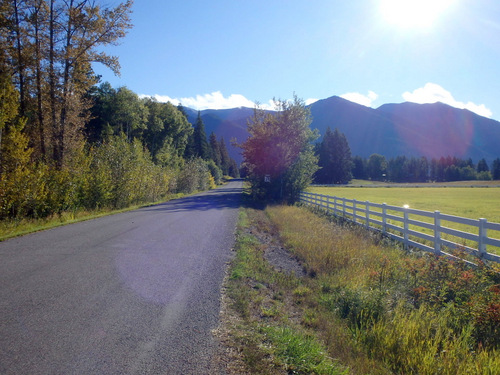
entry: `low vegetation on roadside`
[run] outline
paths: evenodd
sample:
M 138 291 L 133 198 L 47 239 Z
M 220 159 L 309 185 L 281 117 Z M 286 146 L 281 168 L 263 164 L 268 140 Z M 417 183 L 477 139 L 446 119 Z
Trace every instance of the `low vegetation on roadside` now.
M 478 268 L 421 253 L 407 253 L 382 238 L 317 215 L 306 209 L 292 206 L 274 206 L 262 211 L 246 209 L 238 236 L 237 252 L 227 284 L 233 310 L 242 320 L 231 328 L 249 373 L 316 373 L 387 374 L 391 373 L 446 374 L 470 373 L 479 374 L 494 374 L 500 366 L 500 270 L 481 264 Z M 255 234 L 263 231 L 279 242 L 301 261 L 308 275 L 297 277 L 274 269 L 264 258 L 266 244 Z M 308 354 L 297 354 L 296 347 L 311 350 Z M 307 367 L 298 366 L 307 363 Z

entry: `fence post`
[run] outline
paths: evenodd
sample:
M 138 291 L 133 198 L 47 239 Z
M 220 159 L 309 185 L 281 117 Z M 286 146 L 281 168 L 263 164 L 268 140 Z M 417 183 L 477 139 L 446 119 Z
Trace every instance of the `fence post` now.
M 335 195 L 333 198 L 334 202 L 333 200 L 333 210 L 334 216 L 337 216 L 337 198 Z
M 385 203 L 383 203 L 382 212 L 382 231 L 384 235 L 386 234 L 387 230 L 386 225 L 387 227 L 387 204 Z
M 344 220 L 346 216 L 346 201 L 345 203 L 346 198 L 342 198 L 342 206 L 343 210 L 342 213 Z
M 356 201 L 357 200 L 353 199 L 353 209 L 352 207 L 353 213 L 352 212 L 353 216 L 353 221 L 354 223 L 358 222 L 356 220 Z
M 435 211 L 434 216 L 434 251 L 436 255 L 440 255 L 441 253 L 441 230 L 440 232 L 441 226 L 440 211 Z
M 369 229 L 370 227 L 369 217 L 370 211 L 370 202 L 368 201 L 367 200 L 365 206 L 366 212 L 365 210 L 366 218 L 366 228 Z
M 487 251 L 486 241 L 488 237 L 487 236 L 487 229 L 486 225 L 488 220 L 484 218 L 480 218 L 479 220 L 478 245 L 479 255 L 482 259 L 483 258 Z
M 408 220 L 409 222 L 408 208 L 404 207 L 404 234 L 403 232 L 404 238 L 404 246 L 405 250 L 408 250 L 409 236 L 409 225 Z

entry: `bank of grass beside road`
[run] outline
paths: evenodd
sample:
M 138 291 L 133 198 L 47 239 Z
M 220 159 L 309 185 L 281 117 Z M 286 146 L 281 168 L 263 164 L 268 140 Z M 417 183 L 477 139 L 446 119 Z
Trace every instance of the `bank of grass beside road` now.
M 236 247 L 237 254 L 231 267 L 227 284 L 232 314 L 238 315 L 239 323 L 232 326 L 232 336 L 249 373 L 338 373 L 346 370 L 352 374 L 387 374 L 394 373 L 445 374 L 469 373 L 480 374 L 495 374 L 500 367 L 500 278 L 497 270 L 482 266 L 474 270 L 463 264 L 421 253 L 409 254 L 380 238 L 363 230 L 333 222 L 304 208 L 289 206 L 276 206 L 261 210 L 243 209 Z M 302 277 L 297 277 L 275 269 L 265 259 L 264 255 L 271 237 L 299 259 L 308 273 Z

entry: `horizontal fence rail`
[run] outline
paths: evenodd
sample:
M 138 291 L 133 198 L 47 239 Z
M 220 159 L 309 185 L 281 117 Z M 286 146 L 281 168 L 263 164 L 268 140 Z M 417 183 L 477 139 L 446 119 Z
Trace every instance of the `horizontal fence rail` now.
M 489 222 L 483 218 L 477 220 L 444 214 L 438 211 L 431 212 L 402 207 L 357 200 L 306 192 L 301 192 L 299 202 L 322 209 L 335 216 L 343 218 L 372 230 L 380 232 L 394 240 L 402 242 L 406 248 L 412 247 L 431 252 L 437 255 L 454 256 L 446 252 L 449 249 L 465 251 L 481 259 L 500 263 L 500 256 L 489 252 L 487 247 L 500 249 L 500 224 Z

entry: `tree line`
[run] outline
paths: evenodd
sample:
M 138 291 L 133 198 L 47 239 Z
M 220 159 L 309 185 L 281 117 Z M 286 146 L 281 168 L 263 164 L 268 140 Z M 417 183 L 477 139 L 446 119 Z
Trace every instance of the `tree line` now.
M 481 180 L 485 181 L 490 180 L 500 180 L 500 158 L 495 159 L 492 163 L 490 167 L 484 158 L 480 160 L 476 164 L 470 159 L 463 159 L 449 156 L 445 157 L 428 159 L 425 157 L 412 157 L 400 156 L 393 158 L 387 160 L 384 156 L 377 154 L 373 154 L 369 158 L 365 159 L 358 156 L 353 159 L 353 165 L 352 174 L 355 179 L 368 179 L 380 181 L 403 182 L 443 182 L 462 181 Z
M 316 144 L 316 154 L 319 160 L 319 169 L 314 176 L 314 182 L 320 184 L 345 184 L 353 178 L 404 183 L 411 182 L 442 182 L 480 180 L 500 180 L 500 158 L 495 159 L 490 166 L 484 158 L 475 163 L 470 159 L 462 159 L 452 156 L 428 159 L 424 157 L 417 157 L 399 156 L 389 159 L 379 154 L 373 154 L 368 158 L 363 158 L 359 156 L 351 157 L 351 151 L 346 137 L 336 129 L 332 132 L 328 127 L 322 141 Z
M 44 217 L 70 210 L 123 207 L 133 204 L 159 200 L 172 193 L 209 189 L 219 183 L 224 175 L 238 176 L 236 164 L 228 155 L 224 139 L 217 139 L 212 133 L 207 140 L 201 116 L 194 125 L 189 123 L 182 108 L 139 96 L 125 87 L 115 89 L 108 83 L 100 84 L 91 64 L 100 63 L 119 73 L 119 60 L 102 52 L 103 46 L 117 43 L 132 26 L 130 22 L 131 0 L 109 7 L 92 0 L 0 0 L 0 218 Z

